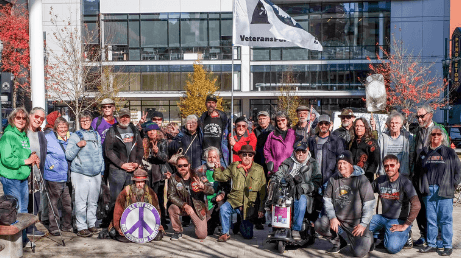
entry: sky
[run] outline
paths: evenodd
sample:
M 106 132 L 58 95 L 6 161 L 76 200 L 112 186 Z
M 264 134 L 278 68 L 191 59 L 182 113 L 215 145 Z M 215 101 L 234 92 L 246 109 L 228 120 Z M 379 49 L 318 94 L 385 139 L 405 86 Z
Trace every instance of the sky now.
M 461 27 L 461 15 L 459 15 L 459 13 L 461 10 L 461 0 L 451 0 L 450 5 L 450 39 L 453 32 L 456 27 Z

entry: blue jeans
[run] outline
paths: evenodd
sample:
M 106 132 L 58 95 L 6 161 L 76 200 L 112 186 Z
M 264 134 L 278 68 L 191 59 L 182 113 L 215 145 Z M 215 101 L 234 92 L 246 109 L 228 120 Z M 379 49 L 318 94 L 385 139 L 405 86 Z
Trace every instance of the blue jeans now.
M 433 247 L 437 247 L 436 243 L 438 232 L 438 224 L 441 230 L 442 239 L 444 248 L 452 248 L 453 226 L 453 198 L 447 198 L 441 197 L 438 195 L 439 185 L 429 185 L 430 194 L 422 198 L 426 207 L 427 223 L 427 242 L 428 246 Z
M 231 223 L 231 215 L 237 213 L 239 216 L 242 215 L 239 208 L 232 208 L 232 207 L 229 202 L 225 202 L 220 208 L 220 218 L 222 229 L 222 233 L 225 234 L 229 234 L 230 227 Z M 253 228 L 252 223 L 247 220 L 242 219 L 242 223 L 240 229 L 241 232 L 243 237 L 249 239 L 247 238 L 252 238 L 253 234 Z M 242 225 L 243 227 L 247 226 L 250 230 L 250 232 L 246 232 L 246 230 L 242 230 Z
M 396 219 L 390 219 L 386 218 L 379 214 L 373 215 L 370 224 L 370 230 L 374 235 L 375 238 L 377 238 L 381 229 L 385 228 L 384 243 L 385 248 L 387 249 L 389 253 L 394 254 L 400 252 L 403 248 L 407 240 L 409 235 L 409 231 L 411 230 L 411 225 L 404 231 L 393 231 L 395 232 L 389 231 L 393 224 L 397 224 L 401 225 L 404 224 L 404 221 Z
M 305 195 L 301 195 L 299 199 L 294 201 L 294 211 L 293 224 L 292 229 L 298 231 L 300 231 L 302 229 L 302 225 L 304 217 L 306 211 L 307 201 L 307 196 Z
M 28 179 L 22 180 L 8 179 L 0 176 L 0 180 L 3 186 L 3 190 L 5 195 L 11 195 L 17 198 L 19 203 L 19 208 L 18 213 L 28 213 L 29 192 L 28 191 Z M 25 229 L 22 233 L 23 243 L 27 243 L 27 234 Z
M 72 172 L 71 175 L 75 199 L 74 210 L 76 218 L 76 222 L 77 230 L 80 231 L 86 229 L 95 227 L 95 224 L 97 219 L 96 215 L 101 184 L 102 179 L 100 175 L 93 176 L 93 177 L 84 175 L 79 173 Z

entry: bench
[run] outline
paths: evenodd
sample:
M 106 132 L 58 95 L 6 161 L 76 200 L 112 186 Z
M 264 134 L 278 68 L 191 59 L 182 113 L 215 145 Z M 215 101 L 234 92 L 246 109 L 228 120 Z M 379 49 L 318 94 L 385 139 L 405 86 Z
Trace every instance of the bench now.
M 24 213 L 18 213 L 17 217 L 17 221 L 15 224 L 8 226 L 0 225 L 0 257 L 4 258 L 8 257 L 10 258 L 23 257 L 23 250 L 22 231 L 34 223 L 38 222 L 38 217 L 32 214 Z

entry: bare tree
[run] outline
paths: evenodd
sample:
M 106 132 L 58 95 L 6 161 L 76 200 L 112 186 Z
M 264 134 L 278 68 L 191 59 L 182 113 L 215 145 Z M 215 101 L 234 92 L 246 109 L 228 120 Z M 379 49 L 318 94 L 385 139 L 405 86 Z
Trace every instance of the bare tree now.
M 69 17 L 62 19 L 53 13 L 52 7 L 50 11 L 51 20 L 50 21 L 54 28 L 52 34 L 53 38 L 52 40 L 53 44 L 47 44 L 47 57 L 48 63 L 46 67 L 47 74 L 46 79 L 47 97 L 52 100 L 66 104 L 75 116 L 76 120 L 76 128 L 80 129 L 79 120 L 80 114 L 85 111 L 93 109 L 102 99 L 107 97 L 116 98 L 120 89 L 129 84 L 129 77 L 123 76 L 117 76 L 112 65 L 108 62 L 101 63 L 106 52 L 104 47 L 99 44 L 100 31 L 98 26 L 92 29 L 78 24 L 72 24 L 72 19 Z

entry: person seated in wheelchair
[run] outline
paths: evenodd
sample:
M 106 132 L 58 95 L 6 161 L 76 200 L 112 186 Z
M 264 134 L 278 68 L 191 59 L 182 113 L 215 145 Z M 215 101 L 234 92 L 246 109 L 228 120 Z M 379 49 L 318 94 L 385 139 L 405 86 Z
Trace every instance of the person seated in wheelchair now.
M 289 184 L 290 192 L 290 196 L 293 196 L 293 202 L 294 206 L 293 211 L 292 236 L 294 240 L 301 240 L 300 232 L 301 230 L 306 211 L 310 214 L 313 212 L 313 194 L 317 192 L 322 183 L 322 176 L 318 168 L 316 160 L 311 157 L 307 143 L 300 141 L 294 144 L 294 150 L 291 156 L 284 161 L 283 161 L 278 170 L 274 175 L 271 180 L 268 187 L 269 191 L 268 198 L 266 202 L 266 208 L 272 204 L 272 198 L 276 190 L 278 183 L 284 179 Z

